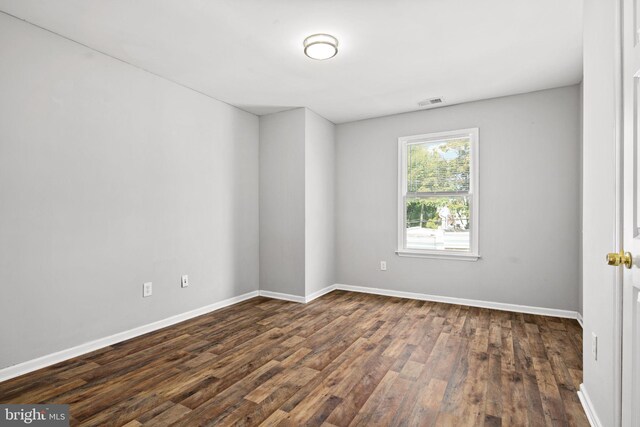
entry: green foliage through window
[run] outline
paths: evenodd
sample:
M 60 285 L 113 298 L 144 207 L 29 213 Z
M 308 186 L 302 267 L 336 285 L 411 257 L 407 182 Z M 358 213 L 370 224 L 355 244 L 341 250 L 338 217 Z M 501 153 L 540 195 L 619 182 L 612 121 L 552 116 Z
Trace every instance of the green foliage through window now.
M 449 140 L 428 142 L 408 145 L 407 154 L 407 180 L 409 193 L 431 193 L 468 192 L 470 187 L 470 138 L 458 138 Z M 437 196 L 430 197 L 424 195 L 420 198 L 407 199 L 406 210 L 407 228 L 416 227 L 457 231 L 469 230 L 470 199 L 466 196 L 452 195 L 447 197 Z
M 408 145 L 407 174 L 408 192 L 437 192 L 468 191 L 470 182 L 470 142 L 468 138 L 429 142 Z

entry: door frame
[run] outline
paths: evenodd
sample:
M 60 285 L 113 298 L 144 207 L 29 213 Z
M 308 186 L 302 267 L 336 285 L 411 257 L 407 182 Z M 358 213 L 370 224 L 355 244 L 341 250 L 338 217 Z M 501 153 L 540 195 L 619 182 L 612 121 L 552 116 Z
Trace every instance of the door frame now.
M 614 217 L 613 238 L 613 247 L 604 249 L 617 252 L 623 249 L 624 239 L 624 203 L 624 138 L 623 59 L 623 0 L 614 0 L 613 47 L 613 61 L 611 65 L 613 73 L 613 81 L 612 86 L 614 102 L 611 106 L 614 110 L 614 127 L 611 131 L 614 139 L 612 147 L 615 151 L 614 180 L 611 190 L 615 195 Z M 622 420 L 622 332 L 623 318 L 622 314 L 623 278 L 623 270 L 616 267 L 613 278 L 613 323 L 611 331 L 614 344 L 612 351 L 613 364 L 610 373 L 613 379 L 614 426 L 621 426 Z M 602 424 L 595 410 L 584 389 L 585 385 L 581 384 L 578 395 L 591 425 L 595 427 L 601 427 Z M 591 357 L 590 351 L 584 351 L 583 358 Z
M 623 251 L 624 241 L 624 147 L 624 130 L 623 51 L 624 32 L 623 0 L 615 0 L 614 47 L 614 95 L 615 127 L 614 131 L 615 137 L 615 192 L 616 196 L 615 217 L 615 251 Z M 613 361 L 614 360 L 613 372 L 615 389 L 614 390 L 614 425 L 622 426 L 622 387 L 623 379 L 622 375 L 623 357 L 622 339 L 624 334 L 622 330 L 623 324 L 623 279 L 624 273 L 622 269 L 615 269 L 615 283 L 614 327 L 613 336 L 615 344 Z

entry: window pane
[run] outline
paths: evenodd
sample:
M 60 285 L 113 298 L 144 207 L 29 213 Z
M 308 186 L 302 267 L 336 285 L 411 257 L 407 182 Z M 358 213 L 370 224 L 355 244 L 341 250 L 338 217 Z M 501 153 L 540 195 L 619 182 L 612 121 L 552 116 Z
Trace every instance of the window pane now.
M 407 174 L 408 192 L 432 192 L 469 191 L 470 163 L 470 137 L 411 144 L 407 146 Z
M 466 251 L 470 250 L 470 211 L 471 199 L 467 196 L 408 198 L 405 203 L 406 217 L 405 229 L 406 237 L 406 249 L 449 250 L 455 250 Z

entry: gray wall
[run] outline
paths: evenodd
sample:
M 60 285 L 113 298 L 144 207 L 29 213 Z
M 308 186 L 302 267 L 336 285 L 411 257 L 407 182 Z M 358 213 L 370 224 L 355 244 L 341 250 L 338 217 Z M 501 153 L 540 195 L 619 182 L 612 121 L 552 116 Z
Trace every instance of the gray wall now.
M 305 131 L 306 135 L 305 142 L 305 244 L 306 264 L 305 277 L 306 296 L 335 284 L 335 148 L 335 125 L 309 109 L 305 109 L 306 113 Z
M 300 108 L 292 110 L 260 117 L 260 170 L 259 174 L 260 202 L 260 289 L 299 296 L 305 296 L 305 137 L 305 108 Z
M 258 289 L 258 118 L 0 13 L 0 282 L 2 286 L 0 336 L 0 368 L 70 347 Z M 154 296 L 142 299 L 142 283 L 153 281 Z M 189 274 L 190 288 L 180 289 L 180 274 Z
M 304 297 L 335 283 L 334 195 L 335 179 L 335 125 L 308 109 L 298 108 L 260 117 L 260 289 L 268 291 Z
M 559 309 L 574 310 L 578 308 L 579 184 L 579 87 L 571 86 L 562 88 L 338 125 L 336 133 L 337 145 L 337 281 L 344 284 Z M 480 127 L 480 252 L 482 259 L 476 262 L 398 257 L 396 251 L 397 181 L 397 137 L 471 127 Z M 379 271 L 380 260 L 387 261 L 388 271 Z
M 580 83 L 579 88 L 579 138 L 580 142 L 579 159 L 579 205 L 581 208 L 579 211 L 579 242 L 578 265 L 578 269 L 579 273 L 578 278 L 578 308 L 577 310 L 580 315 L 583 315 L 583 248 L 583 212 L 582 208 L 583 204 L 583 196 L 584 190 L 583 186 L 584 180 L 584 169 L 583 165 L 584 157 L 584 136 L 583 132 L 584 122 L 583 118 L 584 104 L 583 100 L 584 90 L 583 83 Z

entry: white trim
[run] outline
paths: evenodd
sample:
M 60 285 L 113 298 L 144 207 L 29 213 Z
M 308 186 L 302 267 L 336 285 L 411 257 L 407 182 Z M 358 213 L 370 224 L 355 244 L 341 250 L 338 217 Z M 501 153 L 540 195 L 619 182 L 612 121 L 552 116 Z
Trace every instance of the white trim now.
M 396 291 L 370 287 L 354 286 L 343 284 L 334 284 L 314 293 L 304 297 L 294 295 L 261 290 L 259 292 L 260 296 L 300 303 L 307 303 L 334 290 L 339 290 L 372 294 L 395 297 L 428 301 L 477 307 L 506 311 L 575 319 L 581 322 L 582 318 L 577 311 L 565 310 L 521 305 L 451 297 L 433 295 L 400 291 Z
M 583 318 L 582 314 L 579 312 L 577 312 L 577 316 L 576 319 L 582 328 L 584 329 Z
M 306 296 L 305 300 L 305 304 L 306 303 L 310 302 L 326 294 L 335 290 L 336 290 L 336 285 L 331 285 L 316 292 Z
M 300 303 L 305 303 L 307 299 L 303 296 L 299 296 L 295 295 L 276 292 L 260 290 L 258 292 L 260 296 L 269 298 L 282 300 Z
M 396 255 L 403 257 L 423 258 L 434 259 L 447 259 L 452 260 L 473 261 L 477 261 L 480 259 L 480 255 L 475 255 L 464 252 L 465 253 L 457 253 L 450 251 L 442 251 L 438 252 L 432 251 L 406 250 L 396 250 Z
M 0 382 L 82 355 L 111 345 L 155 331 L 190 319 L 258 296 L 258 291 L 253 291 L 248 293 L 227 299 L 183 313 L 112 335 L 85 343 L 74 347 L 63 350 L 1 369 L 0 370 Z
M 635 236 L 637 212 L 632 213 L 628 218 L 625 214 L 625 199 L 635 212 L 637 189 L 635 173 L 637 172 L 637 149 L 627 152 L 625 148 L 625 96 L 623 50 L 623 5 L 621 0 L 615 0 L 614 5 L 614 82 L 615 144 L 615 232 L 616 250 L 635 251 L 634 245 L 629 245 L 624 236 L 633 240 Z M 623 425 L 623 420 L 627 415 L 623 409 L 623 399 L 625 406 L 625 410 L 633 408 L 638 402 L 631 401 L 632 396 L 622 392 L 628 390 L 627 385 L 633 377 L 630 372 L 625 373 L 623 369 L 623 350 L 624 334 L 623 317 L 624 313 L 623 294 L 625 269 L 616 269 L 614 280 L 614 318 L 613 333 L 614 345 L 612 350 L 613 362 L 613 377 L 614 421 L 615 425 Z M 625 159 L 629 159 L 627 165 L 631 165 L 630 171 L 632 178 L 626 175 Z M 626 232 L 625 219 L 629 219 L 630 231 Z M 625 192 L 625 187 L 628 183 L 630 192 Z M 635 147 L 635 141 L 630 145 Z
M 511 304 L 469 299 L 433 295 L 409 292 L 388 290 L 376 288 L 336 284 L 334 288 L 341 290 L 404 298 L 429 301 L 485 308 L 506 311 L 565 318 L 577 319 L 578 313 L 575 311 Z
M 331 285 L 304 297 L 296 295 L 276 292 L 263 290 L 258 291 L 259 295 L 264 297 L 294 302 L 299 303 L 307 303 L 312 301 L 336 289 L 335 285 Z
M 602 427 L 603 425 L 600 421 L 594 409 L 593 405 L 584 385 L 585 384 L 581 384 L 578 393 L 577 391 L 578 396 L 586 415 L 591 427 Z
M 408 136 L 398 138 L 398 192 L 397 207 L 398 211 L 397 222 L 397 249 L 396 253 L 400 256 L 411 256 L 416 257 L 474 261 L 479 258 L 479 187 L 479 127 L 458 130 Z M 466 258 L 453 251 L 444 250 L 440 251 L 412 249 L 406 249 L 405 244 L 406 227 L 405 229 L 406 218 L 405 199 L 408 184 L 406 175 L 407 165 L 407 145 L 420 142 L 437 141 L 461 136 L 470 137 L 471 162 L 470 167 L 470 187 L 468 193 L 471 203 L 470 249 L 466 254 Z

